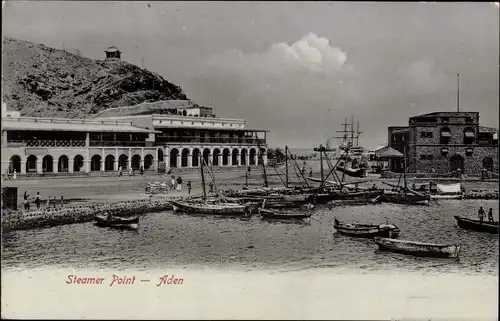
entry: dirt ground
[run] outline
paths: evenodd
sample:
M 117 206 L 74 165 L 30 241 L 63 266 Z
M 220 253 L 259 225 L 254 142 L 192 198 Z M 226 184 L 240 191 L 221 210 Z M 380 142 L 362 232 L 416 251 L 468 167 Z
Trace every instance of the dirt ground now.
M 191 181 L 192 186 L 191 195 L 197 195 L 202 193 L 200 172 L 192 171 L 191 172 L 167 174 L 147 173 L 143 175 L 138 174 L 131 176 L 125 173 L 123 177 L 112 176 L 102 177 L 97 176 L 83 177 L 69 177 L 7 180 L 3 182 L 1 186 L 18 187 L 18 206 L 22 206 L 24 191 L 28 193 L 32 209 L 38 191 L 45 207 L 47 198 L 56 198 L 59 205 L 61 196 L 64 196 L 65 204 L 90 203 L 101 203 L 148 198 L 150 196 L 145 193 L 146 184 L 159 181 L 169 183 L 173 174 L 176 177 L 181 176 L 183 181 L 182 191 L 171 191 L 167 195 L 180 196 L 189 195 L 186 184 Z M 244 169 L 232 170 L 214 173 L 217 185 L 221 189 L 241 189 L 248 183 L 248 187 L 262 187 L 264 183 L 262 170 L 253 168 L 246 181 Z M 466 189 L 498 189 L 498 182 L 463 181 L 462 183 Z M 345 181 L 369 181 L 361 185 L 371 185 L 375 184 L 379 187 L 387 187 L 376 174 L 370 174 L 364 179 L 345 177 Z M 284 176 L 279 177 L 274 168 L 266 168 L 269 186 L 283 186 Z M 309 176 L 309 169 L 313 168 L 313 177 L 320 178 L 319 164 L 315 163 L 306 164 L 306 176 Z M 298 183 L 295 170 L 290 165 L 289 172 L 289 184 Z M 326 176 L 329 171 L 325 164 L 324 175 Z M 383 180 L 395 184 L 397 184 L 397 180 Z M 207 185 L 210 180 L 209 175 L 205 175 Z M 166 194 L 156 194 L 152 197 L 164 196 Z M 318 183 L 308 182 L 312 185 L 318 185 Z M 300 168 L 303 163 L 299 163 Z

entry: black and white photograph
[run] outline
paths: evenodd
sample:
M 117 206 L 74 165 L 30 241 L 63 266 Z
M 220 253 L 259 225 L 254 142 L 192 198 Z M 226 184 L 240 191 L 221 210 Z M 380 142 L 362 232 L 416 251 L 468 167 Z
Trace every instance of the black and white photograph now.
M 31 1 L 7 0 L 2 2 L 1 223 L 1 317 L 6 319 L 377 320 L 498 320 L 499 228 L 499 62 L 500 6 L 498 2 L 206 1 Z

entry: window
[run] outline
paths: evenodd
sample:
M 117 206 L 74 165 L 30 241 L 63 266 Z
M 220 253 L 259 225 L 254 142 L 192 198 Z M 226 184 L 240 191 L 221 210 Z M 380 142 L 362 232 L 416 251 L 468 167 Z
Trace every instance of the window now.
M 433 155 L 430 155 L 422 154 L 420 156 L 420 160 L 433 160 L 434 156 L 433 158 Z
M 441 148 L 441 156 L 447 156 L 449 151 L 447 147 L 443 147 L 445 148 Z
M 466 156 L 472 156 L 473 154 L 473 148 L 466 148 L 466 152 L 465 150 Z
M 433 133 L 431 132 L 421 132 L 421 138 L 431 138 L 433 137 Z
M 449 128 L 445 127 L 441 129 L 440 142 L 440 144 L 448 144 L 451 138 L 451 132 Z
M 443 117 L 442 119 L 442 123 L 446 123 L 445 124 L 449 123 L 449 117 Z
M 463 143 L 466 144 L 473 144 L 475 141 L 475 133 L 473 128 L 469 127 L 468 127 L 464 129 L 464 134 Z
M 465 122 L 471 124 L 469 123 L 473 123 L 473 118 L 469 116 L 465 117 Z

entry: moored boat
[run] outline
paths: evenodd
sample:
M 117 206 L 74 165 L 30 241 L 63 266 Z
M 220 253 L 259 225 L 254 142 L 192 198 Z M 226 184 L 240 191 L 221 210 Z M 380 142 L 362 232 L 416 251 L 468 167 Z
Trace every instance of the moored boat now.
M 375 237 L 374 240 L 380 250 L 398 253 L 425 257 L 448 258 L 459 258 L 461 247 L 461 245 L 438 244 L 432 243 L 427 243 L 404 240 L 399 240 L 387 238 Z
M 235 203 L 208 203 L 193 201 L 172 201 L 173 210 L 176 212 L 182 212 L 192 214 L 201 214 L 224 215 L 245 215 L 248 211 L 248 206 Z
M 473 220 L 458 216 L 453 216 L 456 220 L 459 227 L 464 229 L 477 231 L 480 232 L 485 232 L 498 234 L 499 232 L 498 227 L 499 229 L 499 223 L 497 222 L 489 222 L 485 221 L 481 222 L 478 220 Z
M 311 217 L 312 213 L 297 213 L 283 212 L 274 210 L 264 209 L 259 208 L 259 213 L 262 217 L 264 219 L 269 219 L 298 220 L 305 219 Z
M 380 237 L 395 238 L 399 235 L 400 231 L 396 225 L 392 224 L 360 224 L 340 223 L 336 218 L 334 221 L 334 227 L 339 234 L 355 237 L 367 238 Z
M 430 197 L 428 194 L 412 193 L 409 191 L 405 192 L 401 190 L 402 191 L 387 191 L 380 195 L 379 200 L 385 202 L 400 204 L 426 205 L 429 205 Z
M 104 227 L 122 228 L 137 229 L 139 226 L 139 217 L 135 216 L 136 217 L 120 217 L 100 215 L 95 216 L 97 226 Z

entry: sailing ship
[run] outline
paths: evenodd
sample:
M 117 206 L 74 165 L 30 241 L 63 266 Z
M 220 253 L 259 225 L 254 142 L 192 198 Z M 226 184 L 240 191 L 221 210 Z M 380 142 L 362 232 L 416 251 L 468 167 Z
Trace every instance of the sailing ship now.
M 174 212 L 182 212 L 190 214 L 201 214 L 224 215 L 244 215 L 249 213 L 249 206 L 242 204 L 226 202 L 223 197 L 208 202 L 205 183 L 205 175 L 204 170 L 205 160 L 200 154 L 200 170 L 202 182 L 202 192 L 203 192 L 201 200 L 193 198 L 184 200 L 177 200 L 171 201 Z

